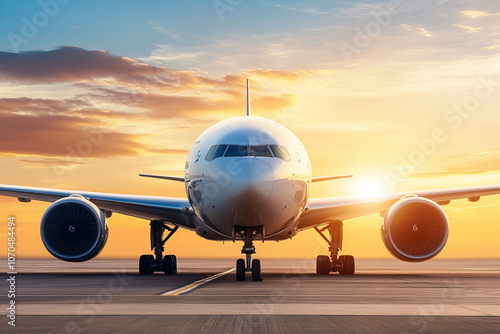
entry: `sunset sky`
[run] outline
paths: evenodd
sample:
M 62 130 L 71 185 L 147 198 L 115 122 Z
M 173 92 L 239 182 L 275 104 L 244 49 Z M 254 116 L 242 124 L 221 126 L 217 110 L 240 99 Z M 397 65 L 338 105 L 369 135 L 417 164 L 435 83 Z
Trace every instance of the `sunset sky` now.
M 245 114 L 245 78 L 251 78 L 252 114 L 276 120 L 296 134 L 309 152 L 314 176 L 354 173 L 355 178 L 312 184 L 312 198 L 437 188 L 500 184 L 500 1 L 394 1 L 390 2 L 348 1 L 307 1 L 291 4 L 287 1 L 66 1 L 0 1 L 0 183 L 5 184 L 159 196 L 186 197 L 183 183 L 137 177 L 138 172 L 182 176 L 187 152 L 199 134 L 212 124 L 227 118 Z M 438 258 L 463 257 L 500 257 L 500 195 L 485 197 L 475 204 L 462 199 L 443 207 L 451 222 L 448 243 Z M 0 197 L 0 220 L 7 222 L 8 215 L 16 215 L 18 257 L 49 257 L 39 235 L 39 222 L 49 203 L 20 203 L 14 198 Z M 110 229 L 108 242 L 100 257 L 136 257 L 149 252 L 149 222 L 116 214 L 108 220 Z M 380 238 L 380 216 L 375 214 L 345 222 L 344 253 L 360 258 L 391 258 Z M 165 247 L 180 258 L 240 258 L 241 243 L 209 242 L 188 231 L 179 231 Z M 256 244 L 259 258 L 313 258 L 328 248 L 311 229 L 286 242 Z M 6 229 L 0 232 L 2 245 L 6 239 Z

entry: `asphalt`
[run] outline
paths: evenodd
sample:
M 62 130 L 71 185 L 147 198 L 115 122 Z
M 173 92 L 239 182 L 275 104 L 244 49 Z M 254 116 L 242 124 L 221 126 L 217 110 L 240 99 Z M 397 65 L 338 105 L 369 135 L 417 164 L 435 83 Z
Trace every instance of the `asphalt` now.
M 178 259 L 178 274 L 169 276 L 160 274 L 141 276 L 137 274 L 137 260 L 94 260 L 83 263 L 67 263 L 56 260 L 32 260 L 18 259 L 16 265 L 15 285 L 16 329 L 8 325 L 7 308 L 11 299 L 7 295 L 10 286 L 6 279 L 12 275 L 4 274 L 0 283 L 2 319 L 0 332 L 45 333 L 239 333 L 468 333 L 500 333 L 500 260 L 435 260 L 416 264 L 390 260 L 358 260 L 356 276 L 329 275 L 320 277 L 314 273 L 314 260 L 262 260 L 263 282 L 252 282 L 249 273 L 245 282 L 237 282 L 233 271 L 234 261 Z

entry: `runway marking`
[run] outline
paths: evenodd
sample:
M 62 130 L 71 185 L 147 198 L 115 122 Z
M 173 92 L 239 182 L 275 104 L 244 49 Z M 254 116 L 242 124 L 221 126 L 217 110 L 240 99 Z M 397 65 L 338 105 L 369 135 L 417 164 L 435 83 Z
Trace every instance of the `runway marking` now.
M 235 271 L 235 268 L 232 268 L 228 270 L 227 271 L 216 274 L 203 279 L 199 280 L 187 285 L 177 289 L 165 292 L 160 295 L 164 296 L 175 296 L 186 293 L 204 284 L 223 276 L 231 272 Z
M 314 304 L 275 304 L 271 303 L 253 304 L 236 304 L 232 303 L 222 304 L 172 303 L 164 302 L 150 304 L 138 303 L 84 304 L 91 310 L 99 310 L 99 316 L 108 315 L 341 315 L 404 316 L 424 317 L 429 316 L 468 316 L 472 317 L 481 316 L 500 316 L 500 309 L 498 304 L 441 304 L 437 314 L 432 314 L 434 304 L 388 304 L 374 303 L 364 304 L 360 303 Z M 22 303 L 15 308 L 19 315 L 60 315 L 82 316 L 81 304 L 69 303 L 54 304 L 40 303 Z M 6 315 L 6 310 L 0 310 L 0 314 Z

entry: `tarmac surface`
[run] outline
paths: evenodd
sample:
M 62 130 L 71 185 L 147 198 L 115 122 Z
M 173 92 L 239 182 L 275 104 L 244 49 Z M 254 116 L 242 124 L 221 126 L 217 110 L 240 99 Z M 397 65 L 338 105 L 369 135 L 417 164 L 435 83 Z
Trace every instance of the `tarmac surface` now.
M 248 272 L 246 282 L 235 281 L 234 261 L 178 259 L 178 274 L 169 276 L 161 274 L 138 276 L 137 260 L 93 260 L 83 263 L 67 263 L 53 259 L 35 260 L 16 259 L 16 275 L 4 274 L 0 283 L 2 319 L 0 332 L 41 333 L 290 333 L 500 333 L 500 260 L 433 260 L 422 263 L 407 263 L 396 260 L 356 260 L 356 276 L 335 275 L 321 276 L 315 274 L 315 260 L 262 260 L 263 282 L 253 282 Z M 9 303 L 15 300 L 15 328 L 8 325 Z M 15 298 L 7 297 L 11 282 L 6 280 L 15 275 Z

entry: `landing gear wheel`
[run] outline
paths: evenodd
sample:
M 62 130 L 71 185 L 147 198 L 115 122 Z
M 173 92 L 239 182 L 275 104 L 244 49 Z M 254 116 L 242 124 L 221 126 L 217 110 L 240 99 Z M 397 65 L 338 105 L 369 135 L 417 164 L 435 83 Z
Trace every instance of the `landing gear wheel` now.
M 173 273 L 176 274 L 177 272 L 177 260 L 176 255 L 171 255 L 173 263 Z
M 239 281 L 244 281 L 245 279 L 245 261 L 242 259 L 238 259 L 236 263 L 236 280 Z
M 139 265 L 139 271 L 140 275 L 150 275 L 153 273 L 152 264 L 153 260 L 154 262 L 154 257 L 151 255 L 142 255 L 140 256 Z
M 261 274 L 261 267 L 260 260 L 258 259 L 253 259 L 252 262 L 252 281 L 262 281 Z
M 148 275 L 158 271 L 162 271 L 166 274 L 175 274 L 177 271 L 177 263 L 175 255 L 171 255 L 163 256 L 164 246 L 171 236 L 177 231 L 178 227 L 176 224 L 172 227 L 168 226 L 166 222 L 159 220 L 152 220 L 150 223 L 150 234 L 151 250 L 154 250 L 154 255 L 141 255 L 139 262 L 139 273 L 142 275 Z M 165 230 L 169 231 L 168 235 L 164 238 L 163 237 Z
M 317 274 L 322 275 L 327 275 L 329 274 L 331 270 L 331 266 L 330 259 L 328 256 L 324 255 L 319 255 L 318 257 L 317 255 L 316 270 Z
M 343 256 L 339 256 L 339 262 L 340 262 L 342 266 L 339 270 L 339 273 L 343 275 L 353 275 L 355 271 L 355 266 L 354 257 L 349 255 L 341 255 Z
M 162 269 L 164 273 L 168 275 L 173 274 L 175 274 L 177 271 L 176 256 L 174 255 L 165 255 L 162 261 Z

